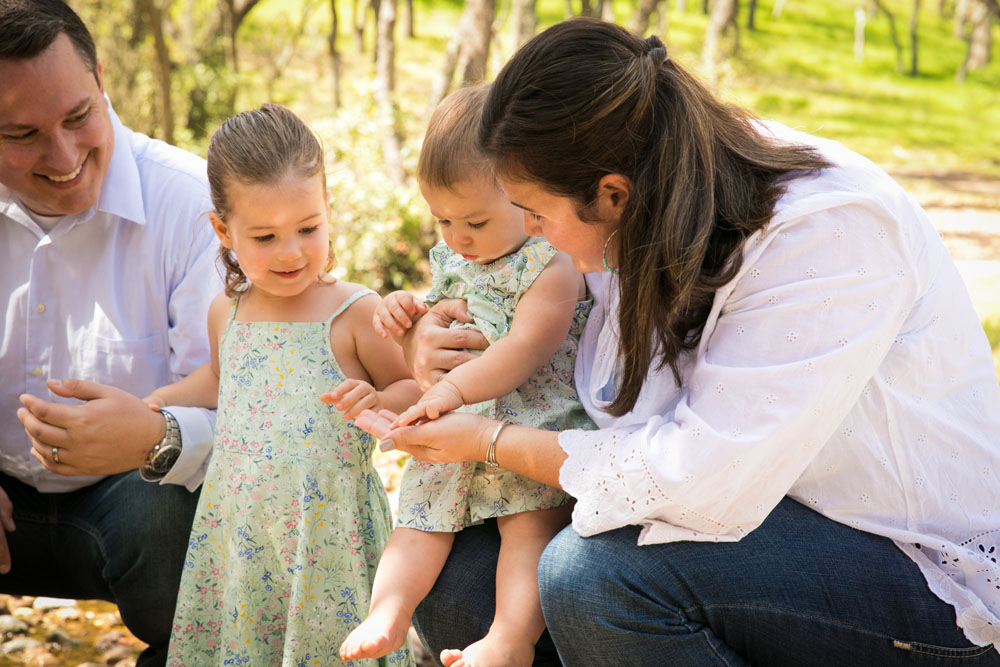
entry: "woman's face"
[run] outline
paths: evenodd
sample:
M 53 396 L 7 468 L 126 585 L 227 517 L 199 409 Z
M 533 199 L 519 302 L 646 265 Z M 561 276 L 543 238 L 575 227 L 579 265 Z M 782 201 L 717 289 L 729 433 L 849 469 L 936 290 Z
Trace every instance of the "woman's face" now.
M 500 177 L 499 182 L 512 203 L 524 211 L 524 228 L 526 233 L 533 236 L 544 236 L 549 243 L 571 256 L 575 268 L 582 273 L 605 270 L 602 260 L 605 242 L 617 227 L 620 211 L 602 204 L 601 199 L 607 195 L 600 193 L 597 209 L 599 220 L 595 222 L 584 222 L 577 214 L 578 205 L 574 199 L 552 194 L 536 184 L 529 182 L 513 182 Z M 609 258 L 612 267 L 616 263 Z

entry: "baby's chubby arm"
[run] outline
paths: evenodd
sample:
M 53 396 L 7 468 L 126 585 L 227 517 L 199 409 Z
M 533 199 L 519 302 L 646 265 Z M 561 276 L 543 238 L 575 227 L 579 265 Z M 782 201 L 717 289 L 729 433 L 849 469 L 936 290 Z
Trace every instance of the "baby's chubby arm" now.
M 386 296 L 376 308 L 372 320 L 372 325 L 377 333 L 385 340 L 391 336 L 398 343 L 407 330 L 412 327 L 415 321 L 428 310 L 422 300 L 403 290 L 397 290 Z
M 431 410 L 440 414 L 463 404 L 471 404 L 500 397 L 512 391 L 522 384 L 557 351 L 569 332 L 578 302 L 585 294 L 584 278 L 573 266 L 569 257 L 561 252 L 555 255 L 519 300 L 508 334 L 490 345 L 480 356 L 461 365 L 443 375 L 440 382 L 429 389 L 415 406 L 401 415 L 394 425 L 408 424 L 422 417 L 433 418 Z
M 219 342 L 227 320 L 232 301 L 223 293 L 219 293 L 210 305 L 208 315 L 208 333 L 210 340 L 210 361 L 177 382 L 157 388 L 142 400 L 153 410 L 158 412 L 161 407 L 172 406 L 198 407 L 212 409 L 217 409 L 219 385 L 219 369 L 218 356 Z

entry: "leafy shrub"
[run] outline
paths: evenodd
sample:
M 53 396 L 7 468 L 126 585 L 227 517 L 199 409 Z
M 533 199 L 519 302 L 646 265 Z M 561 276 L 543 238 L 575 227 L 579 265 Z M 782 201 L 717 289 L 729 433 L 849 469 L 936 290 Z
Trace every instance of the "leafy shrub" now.
M 359 100 L 331 112 L 327 118 L 312 124 L 323 141 L 326 157 L 327 180 L 332 202 L 331 221 L 334 246 L 338 261 L 337 275 L 366 285 L 383 294 L 425 283 L 428 271 L 427 254 L 436 237 L 427 208 L 412 177 L 400 185 L 391 181 L 384 168 L 381 145 L 384 134 L 371 96 L 359 96 Z M 413 173 L 418 149 L 411 140 L 403 146 L 403 159 L 408 173 Z

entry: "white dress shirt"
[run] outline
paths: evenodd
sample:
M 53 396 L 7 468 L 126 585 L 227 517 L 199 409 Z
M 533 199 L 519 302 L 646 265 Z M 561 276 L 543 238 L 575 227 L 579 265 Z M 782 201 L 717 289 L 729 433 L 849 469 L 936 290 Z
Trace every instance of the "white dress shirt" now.
M 78 378 L 115 386 L 142 397 L 155 388 L 181 378 L 208 360 L 207 307 L 222 285 L 215 263 L 217 240 L 206 218 L 210 205 L 204 159 L 127 129 L 111 110 L 115 143 L 109 171 L 96 205 L 84 213 L 62 217 L 48 233 L 40 227 L 10 190 L 0 184 L 0 294 L 6 295 L 6 308 L 0 310 L 0 470 L 44 492 L 70 491 L 93 483 L 101 477 L 67 477 L 46 471 L 30 454 L 30 442 L 16 415 L 19 394 L 30 393 L 47 400 L 71 402 L 48 392 L 45 379 Z M 193 490 L 201 483 L 211 449 L 215 412 L 192 408 L 171 408 L 182 430 L 183 453 L 162 483 L 182 484 Z
M 815 145 L 836 167 L 791 181 L 768 226 L 747 240 L 739 275 L 717 292 L 699 347 L 682 359 L 682 388 L 678 388 L 669 369 L 650 372 L 633 411 L 618 419 L 602 411 L 613 399 L 618 346 L 615 278 L 604 272 L 586 276 L 596 303 L 580 344 L 575 377 L 583 405 L 601 430 L 563 432 L 558 441 L 568 457 L 560 473 L 561 486 L 578 499 L 573 516 L 574 529 L 586 536 L 631 524 L 643 526 L 638 544 L 678 541 L 736 541 L 758 526 L 786 494 L 837 522 L 890 538 L 918 565 L 934 594 L 956 607 L 957 623 L 974 644 L 1000 643 L 1000 392 L 988 342 L 960 277 L 941 240 L 920 207 L 877 166 L 837 144 L 764 122 L 760 128 L 790 142 Z

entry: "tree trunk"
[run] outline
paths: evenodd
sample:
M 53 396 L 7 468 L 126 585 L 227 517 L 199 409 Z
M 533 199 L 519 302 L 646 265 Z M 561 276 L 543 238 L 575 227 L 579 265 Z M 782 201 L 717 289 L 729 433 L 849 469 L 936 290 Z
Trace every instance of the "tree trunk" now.
M 537 7 L 537 0 L 512 0 L 512 17 L 511 21 L 513 36 L 513 50 L 515 51 L 535 34 L 538 24 L 536 5 Z
M 450 41 L 446 50 L 444 66 L 432 86 L 427 117 L 448 93 L 456 70 L 460 72 L 462 85 L 481 82 L 485 77 L 496 7 L 496 0 L 466 0 L 465 7 L 454 35 Z
M 755 0 L 750 0 L 748 6 L 747 26 L 748 30 L 752 31 L 756 31 L 755 18 L 755 14 L 758 2 Z
M 919 75 L 918 64 L 918 36 L 920 0 L 913 0 L 913 9 L 909 26 L 909 30 L 911 46 L 911 64 L 909 74 L 912 78 Z
M 854 10 L 855 25 L 854 32 L 854 56 L 856 61 L 860 62 L 864 60 L 865 33 L 865 29 L 867 13 L 864 6 L 863 0 Z
M 339 19 L 336 4 L 336 0 L 330 0 L 331 20 L 331 31 L 328 40 L 328 46 L 331 59 L 332 73 L 332 84 L 333 104 L 334 108 L 338 108 L 342 105 L 341 94 L 341 75 L 342 59 L 336 43 L 339 26 Z
M 903 57 L 903 51 L 896 28 L 894 16 L 882 2 L 881 0 L 872 0 L 873 3 L 877 10 L 882 12 L 886 16 L 889 23 L 890 33 L 890 37 L 896 52 L 896 70 L 900 73 L 904 72 Z
M 372 57 L 373 63 L 377 62 L 379 49 L 379 41 L 381 37 L 380 31 L 378 28 L 378 24 L 381 19 L 380 6 L 381 0 L 370 0 L 369 5 L 371 12 L 376 24 L 376 28 L 374 32 L 374 41 L 372 53 Z M 394 17 L 393 25 L 395 25 L 395 10 L 393 11 Z
M 724 33 L 731 25 L 737 32 L 738 41 L 738 26 L 735 22 L 738 9 L 737 0 L 716 0 L 712 6 L 709 23 L 706 33 L 702 56 L 704 69 L 708 82 L 713 86 L 717 81 L 716 65 L 719 57 L 719 44 Z
M 960 82 L 964 81 L 968 72 L 985 66 L 991 61 L 992 39 L 992 27 L 994 22 L 1000 15 L 1000 4 L 995 0 L 978 0 L 973 7 L 969 19 L 972 24 L 971 28 L 963 37 L 967 45 L 966 56 L 956 72 L 956 79 Z
M 157 117 L 162 135 L 162 139 L 168 143 L 174 143 L 175 120 L 172 99 L 171 73 L 173 68 L 165 38 L 163 22 L 164 18 L 162 10 L 158 7 L 155 0 L 140 0 L 140 7 L 148 18 L 150 31 L 153 38 L 154 50 L 156 58 L 156 66 L 155 77 L 159 94 L 156 106 Z
M 649 24 L 650 18 L 660 4 L 660 0 L 640 0 L 639 5 L 633 17 L 631 29 L 632 33 L 641 37 L 645 35 L 649 28 Z
M 575 16 L 574 8 L 573 7 L 572 0 L 565 0 L 565 5 L 564 10 L 565 18 L 569 19 Z
M 397 16 L 397 0 L 381 0 L 377 17 L 376 44 L 376 79 L 375 93 L 383 139 L 383 157 L 389 177 L 395 184 L 402 184 L 405 179 L 401 152 L 402 136 L 395 96 L 395 43 L 394 32 Z
M 776 0 L 772 10 L 772 15 L 774 19 L 779 19 L 781 16 L 785 5 L 787 0 Z
M 969 12 L 969 0 L 956 0 L 954 19 L 954 36 L 959 39 L 964 39 L 965 35 L 965 27 L 968 20 Z
M 414 5 L 413 0 L 405 0 L 403 7 L 404 18 L 403 19 L 403 23 L 405 27 L 406 34 L 408 38 L 414 38 L 415 34 Z
M 351 17 L 355 49 L 357 53 L 364 53 L 364 37 L 366 21 L 366 15 L 368 4 L 367 0 L 352 0 L 351 7 L 352 16 Z

